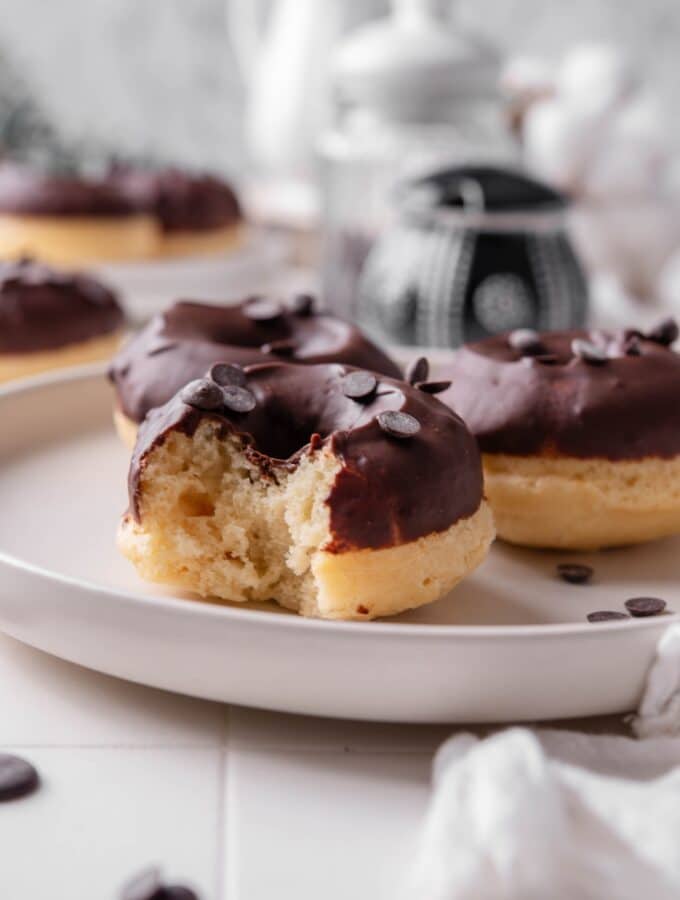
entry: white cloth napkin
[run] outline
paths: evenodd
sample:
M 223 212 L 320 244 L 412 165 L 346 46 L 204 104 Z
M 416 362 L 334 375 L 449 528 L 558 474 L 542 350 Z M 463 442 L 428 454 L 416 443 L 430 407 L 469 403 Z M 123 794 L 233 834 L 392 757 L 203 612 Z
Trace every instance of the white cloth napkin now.
M 592 900 L 676 900 L 680 895 L 680 625 L 673 625 L 662 638 L 638 713 L 631 723 L 635 733 L 646 740 L 545 729 L 512 728 L 481 740 L 467 733 L 452 737 L 439 749 L 434 761 L 433 794 L 406 894 L 409 900 Z

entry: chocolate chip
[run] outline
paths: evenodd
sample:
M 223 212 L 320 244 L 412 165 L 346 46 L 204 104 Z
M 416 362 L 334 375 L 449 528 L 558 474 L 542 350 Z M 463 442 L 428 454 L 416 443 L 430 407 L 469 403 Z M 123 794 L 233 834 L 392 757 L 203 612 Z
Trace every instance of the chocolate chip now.
M 349 373 L 342 378 L 342 389 L 345 396 L 356 401 L 369 400 L 374 394 L 377 387 L 377 379 L 372 373 L 364 371 L 355 371 Z
M 120 896 L 120 900 L 199 900 L 198 895 L 191 889 L 181 885 L 166 885 L 162 882 L 160 870 L 156 867 L 149 867 L 132 878 L 124 887 Z
M 245 386 L 247 381 L 246 375 L 241 367 L 233 364 L 223 363 L 219 363 L 212 366 L 209 372 L 209 377 L 217 384 L 223 387 L 229 385 Z
M 215 410 L 222 407 L 224 400 L 222 389 L 213 381 L 206 378 L 195 380 L 186 385 L 180 393 L 180 399 L 186 404 L 201 410 Z
M 542 353 L 544 348 L 541 342 L 540 335 L 534 329 L 516 329 L 509 334 L 508 339 L 508 344 L 514 349 L 520 352 L 524 355 L 538 355 Z
M 605 348 L 594 343 L 580 338 L 577 338 L 572 341 L 571 346 L 572 353 L 577 357 L 589 364 L 598 365 L 605 363 L 608 359 L 608 355 Z
M 141 871 L 131 879 L 124 885 L 120 896 L 121 900 L 159 900 L 163 895 L 163 886 L 161 880 L 161 874 L 158 867 L 152 866 Z
M 624 354 L 628 356 L 641 356 L 641 347 L 640 338 L 634 335 L 632 335 L 625 340 L 624 347 Z
M 662 613 L 666 606 L 666 602 L 660 598 L 650 597 L 636 597 L 625 601 L 625 606 L 631 615 L 635 617 L 645 617 L 658 615 Z
M 583 564 L 573 563 L 563 563 L 557 565 L 556 569 L 559 576 L 565 581 L 572 584 L 586 584 L 592 577 L 593 573 L 593 569 L 589 566 Z
M 414 385 L 417 389 L 430 394 L 435 394 L 440 393 L 448 389 L 452 383 L 451 381 L 427 381 L 423 382 L 418 382 Z
M 263 353 L 281 356 L 292 356 L 295 352 L 297 345 L 293 340 L 282 339 L 263 344 L 260 349 Z
M 303 293 L 295 296 L 293 298 L 290 305 L 291 311 L 296 315 L 306 317 L 313 315 L 315 311 L 315 299 L 312 295 Z
M 266 322 L 278 319 L 283 314 L 283 306 L 277 301 L 265 298 L 256 297 L 246 302 L 242 308 L 243 312 L 249 319 L 259 322 Z
M 656 324 L 649 332 L 647 336 L 649 340 L 668 346 L 674 343 L 677 339 L 679 334 L 679 330 L 677 322 L 673 317 L 666 317 Z
M 611 611 L 603 610 L 594 612 L 587 614 L 587 621 L 594 623 L 607 621 L 624 620 L 631 618 L 624 613 L 616 611 Z
M 0 801 L 6 801 L 16 799 L 29 794 L 35 790 L 39 783 L 39 776 L 33 765 L 23 758 L 11 754 L 1 753 L 0 758 Z
M 385 411 L 378 414 L 376 418 L 379 425 L 385 432 L 391 436 L 402 439 L 410 438 L 419 432 L 421 427 L 417 419 L 410 414 L 400 411 Z
M 418 382 L 426 382 L 429 374 L 429 365 L 428 360 L 424 357 L 420 357 L 410 364 L 406 371 L 406 381 L 412 385 Z
M 246 388 L 235 385 L 227 385 L 222 389 L 223 401 L 224 405 L 233 412 L 242 413 L 247 413 L 253 410 L 256 405 L 256 399 L 253 393 Z

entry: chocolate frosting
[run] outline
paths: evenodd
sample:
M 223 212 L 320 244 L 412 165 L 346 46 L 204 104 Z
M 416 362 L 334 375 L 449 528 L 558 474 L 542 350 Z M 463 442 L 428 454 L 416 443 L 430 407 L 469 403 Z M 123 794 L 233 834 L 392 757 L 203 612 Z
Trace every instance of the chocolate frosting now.
M 524 355 L 510 345 L 507 335 L 496 336 L 461 348 L 445 371 L 453 385 L 438 397 L 459 413 L 477 438 L 482 452 L 517 455 L 541 454 L 616 460 L 633 460 L 648 457 L 671 458 L 680 452 L 680 356 L 663 343 L 645 338 L 640 332 L 632 331 L 586 333 L 581 330 L 540 334 L 539 355 Z M 580 337 L 603 349 L 604 362 L 589 361 L 573 354 L 572 342 Z
M 0 165 L 0 213 L 55 216 L 112 216 L 117 217 L 137 214 L 145 209 L 140 200 L 127 195 L 111 180 L 47 172 L 39 169 L 7 162 Z
M 83 341 L 113 332 L 122 327 L 124 320 L 123 312 L 113 292 L 98 281 L 82 273 L 58 271 L 42 264 L 28 260 L 22 260 L 15 263 L 0 263 L 0 354 L 12 354 L 44 351 Z
M 242 215 L 237 196 L 227 182 L 216 176 L 203 173 L 193 173 L 174 168 L 156 170 L 126 165 L 118 165 L 112 169 L 109 178 L 131 201 L 148 209 L 153 213 L 164 232 L 201 231 L 227 227 L 241 221 Z
M 353 369 L 337 364 L 306 366 L 274 363 L 246 367 L 246 385 L 257 400 L 251 412 L 237 414 L 224 407 L 215 411 L 203 411 L 186 404 L 178 393 L 164 407 L 153 409 L 141 427 L 129 470 L 130 510 L 135 517 L 140 515 L 140 482 L 149 453 L 175 429 L 191 436 L 203 420 L 217 422 L 222 436 L 232 433 L 241 436 L 250 458 L 258 464 L 266 477 L 276 478 L 277 470 L 294 468 L 304 452 L 315 452 L 327 444 L 342 464 L 328 499 L 332 543 L 324 549 L 337 553 L 355 549 L 392 547 L 447 528 L 478 510 L 482 497 L 481 462 L 476 444 L 463 422 L 437 399 L 393 378 L 379 378 L 376 392 L 367 400 L 355 401 L 344 395 L 342 378 Z M 414 436 L 402 439 L 389 436 L 376 421 L 377 414 L 389 410 L 400 410 L 416 418 L 421 428 Z
M 330 315 L 305 311 L 295 314 L 290 306 L 282 307 L 282 315 L 267 321 L 257 321 L 245 315 L 249 300 L 237 306 L 217 306 L 182 300 L 149 322 L 115 357 L 109 371 L 109 376 L 115 387 L 119 407 L 133 421 L 140 422 L 151 408 L 164 404 L 179 389 L 193 379 L 201 377 L 214 362 L 223 361 L 244 365 L 270 361 L 276 358 L 260 349 L 278 341 L 292 341 L 287 359 L 293 362 L 314 363 L 339 361 L 399 378 L 401 373 L 395 363 L 373 344 L 353 325 Z

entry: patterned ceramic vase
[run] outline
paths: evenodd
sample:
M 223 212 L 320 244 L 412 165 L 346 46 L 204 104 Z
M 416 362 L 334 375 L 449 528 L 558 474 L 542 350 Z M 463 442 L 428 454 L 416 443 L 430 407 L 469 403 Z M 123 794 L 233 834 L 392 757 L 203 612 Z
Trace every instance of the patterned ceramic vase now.
M 514 328 L 558 329 L 583 325 L 587 309 L 587 283 L 566 231 L 567 202 L 563 196 L 515 171 L 467 166 L 439 172 L 403 187 L 397 197 L 399 223 L 376 242 L 366 261 L 359 284 L 358 309 L 360 322 L 381 340 L 394 343 L 439 347 L 455 346 Z

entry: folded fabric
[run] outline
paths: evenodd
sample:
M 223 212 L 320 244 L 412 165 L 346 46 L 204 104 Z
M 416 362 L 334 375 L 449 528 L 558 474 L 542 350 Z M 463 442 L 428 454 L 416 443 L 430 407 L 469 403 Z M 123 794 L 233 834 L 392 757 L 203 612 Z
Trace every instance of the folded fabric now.
M 668 900 L 680 898 L 680 736 L 653 737 L 645 740 L 544 729 L 512 728 L 482 740 L 467 733 L 450 738 L 439 750 L 434 760 L 434 790 L 405 896 L 420 900 L 609 900 Z M 680 626 L 673 626 L 663 638 L 633 727 L 638 735 L 680 732 Z

